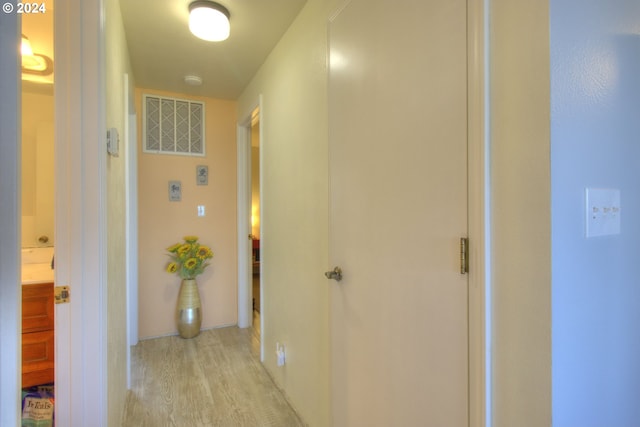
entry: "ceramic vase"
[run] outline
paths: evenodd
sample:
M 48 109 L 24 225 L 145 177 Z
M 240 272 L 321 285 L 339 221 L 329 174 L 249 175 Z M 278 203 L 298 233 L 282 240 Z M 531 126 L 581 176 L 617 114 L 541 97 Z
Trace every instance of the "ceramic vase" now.
M 180 336 L 187 339 L 195 337 L 199 334 L 202 321 L 202 315 L 200 298 L 197 283 L 195 279 L 183 279 L 179 291 L 176 310 L 176 324 Z

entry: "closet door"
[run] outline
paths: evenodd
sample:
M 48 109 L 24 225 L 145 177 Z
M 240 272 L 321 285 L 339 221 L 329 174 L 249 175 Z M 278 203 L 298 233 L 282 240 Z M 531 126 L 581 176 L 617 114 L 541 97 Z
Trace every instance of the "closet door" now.
M 462 0 L 352 0 L 331 19 L 329 26 L 330 60 L 329 83 L 330 139 L 330 268 L 341 267 L 342 280 L 331 280 L 332 400 L 334 426 L 468 426 L 468 325 L 467 276 L 460 273 L 459 239 L 467 235 L 467 141 L 466 2 Z

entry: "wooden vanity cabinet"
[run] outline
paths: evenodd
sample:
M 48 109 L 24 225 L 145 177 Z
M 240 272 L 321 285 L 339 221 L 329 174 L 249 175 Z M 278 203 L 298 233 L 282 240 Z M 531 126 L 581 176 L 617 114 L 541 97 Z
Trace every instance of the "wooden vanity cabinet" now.
M 54 383 L 54 294 L 53 283 L 43 283 L 39 284 L 22 285 L 22 388 L 29 387 L 35 385 Z

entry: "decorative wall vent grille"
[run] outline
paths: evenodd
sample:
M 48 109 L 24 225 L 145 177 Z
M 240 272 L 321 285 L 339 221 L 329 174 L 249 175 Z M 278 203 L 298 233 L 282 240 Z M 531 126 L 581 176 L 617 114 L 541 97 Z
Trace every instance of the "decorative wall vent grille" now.
M 154 153 L 200 156 L 205 155 L 204 106 L 202 102 L 149 95 L 143 95 L 144 120 L 143 129 L 143 151 Z

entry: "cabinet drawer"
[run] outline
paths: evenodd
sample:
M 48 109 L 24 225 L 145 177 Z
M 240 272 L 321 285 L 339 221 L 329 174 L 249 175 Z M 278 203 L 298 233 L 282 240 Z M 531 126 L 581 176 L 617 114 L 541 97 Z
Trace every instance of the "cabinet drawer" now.
M 28 387 L 34 385 L 49 383 L 54 382 L 54 330 L 49 331 L 28 333 L 22 335 L 22 387 Z
M 25 333 L 48 330 L 54 328 L 54 306 L 53 283 L 46 283 L 42 284 L 22 285 L 22 332 Z

